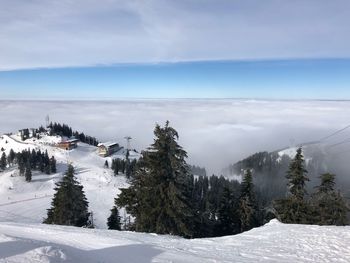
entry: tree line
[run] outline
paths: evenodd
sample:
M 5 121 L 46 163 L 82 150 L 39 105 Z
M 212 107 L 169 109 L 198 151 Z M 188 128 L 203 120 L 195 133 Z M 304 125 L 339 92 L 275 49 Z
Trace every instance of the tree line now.
M 335 189 L 335 175 L 330 173 L 325 173 L 320 176 L 320 184 L 314 188 L 317 190 L 310 196 L 307 195 L 306 184 L 309 180 L 308 176 L 308 172 L 305 168 L 305 163 L 301 148 L 299 148 L 295 157 L 290 164 L 286 177 L 288 181 L 288 197 L 274 201 L 274 209 L 279 220 L 285 223 L 310 224 L 327 225 L 345 225 L 349 223 L 347 216 L 349 211 L 349 206 L 346 200 L 340 192 Z
M 115 200 L 115 205 L 112 209 L 108 222 L 113 222 L 108 227 L 120 229 L 120 225 L 116 224 L 119 218 L 118 208 L 124 207 L 134 219 L 128 230 L 166 234 L 178 235 L 188 238 L 198 237 L 219 236 L 239 233 L 252 228 L 261 224 L 250 169 L 246 172 L 243 182 L 232 181 L 214 175 L 210 177 L 202 176 L 193 176 L 186 162 L 187 154 L 177 142 L 179 133 L 167 123 L 163 128 L 157 125 L 154 131 L 155 137 L 154 142 L 146 151 L 142 152 L 142 156 L 136 165 L 135 172 L 130 180 L 130 187 L 123 189 Z
M 79 139 L 81 142 L 86 143 L 90 145 L 97 146 L 99 142 L 98 141 L 95 137 L 89 136 L 84 134 L 77 131 L 73 131 L 71 127 L 66 124 L 62 124 L 55 122 L 53 123 L 51 122 L 48 127 L 49 129 L 50 127 L 50 135 L 56 135 L 69 137 L 69 138 L 73 136 L 77 139 Z
M 246 169 L 241 183 L 216 176 L 194 176 L 186 162 L 187 153 L 178 143 L 178 132 L 166 122 L 164 127 L 157 125 L 154 131 L 155 139 L 153 144 L 146 150 L 142 152 L 142 156 L 135 164 L 134 170 L 129 179 L 130 187 L 121 189 L 121 193 L 115 198 L 115 204 L 112 208 L 107 223 L 109 229 L 124 229 L 142 232 L 177 235 L 187 238 L 220 236 L 240 233 L 261 225 L 271 218 L 276 217 L 284 223 L 298 223 L 336 225 L 348 224 L 347 215 L 349 207 L 345 200 L 339 192 L 335 190 L 335 175 L 327 173 L 321 176 L 321 182 L 309 199 L 306 198 L 305 186 L 308 179 L 301 148 L 290 162 L 286 176 L 286 180 L 288 184 L 288 197 L 278 199 L 273 202 L 273 209 L 264 206 L 257 200 L 261 194 L 254 185 L 253 178 L 254 170 Z M 92 225 L 89 219 L 88 204 L 81 185 L 74 179 L 74 169 L 70 166 L 64 178 L 57 186 L 55 195 L 45 223 L 87 226 Z M 122 228 L 119 211 L 122 207 L 134 219 Z M 77 199 L 79 205 L 70 203 Z
M 56 173 L 57 169 L 56 168 L 56 160 L 53 155 L 50 159 L 47 151 L 43 152 L 40 150 L 37 151 L 33 149 L 32 151 L 28 150 L 25 150 L 15 153 L 12 148 L 7 156 L 3 151 L 0 160 L 0 169 L 4 171 L 7 167 L 11 167 L 15 165 L 19 166 L 18 167 L 20 177 L 21 176 L 25 176 L 26 181 L 30 182 L 32 178 L 32 171 L 39 171 L 47 174 Z
M 131 160 L 128 158 L 128 154 L 127 154 L 125 159 L 116 158 L 112 160 L 111 167 L 115 176 L 119 175 L 120 173 L 125 175 L 128 179 L 133 175 L 136 167 L 137 160 L 135 159 Z M 105 167 L 108 168 L 109 166 L 107 159 L 105 162 Z

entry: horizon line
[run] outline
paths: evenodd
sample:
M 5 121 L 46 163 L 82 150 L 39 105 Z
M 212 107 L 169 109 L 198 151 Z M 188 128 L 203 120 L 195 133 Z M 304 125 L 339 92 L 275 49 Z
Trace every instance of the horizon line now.
M 217 100 L 236 100 L 259 101 L 311 101 L 348 102 L 350 101 L 350 99 L 332 99 L 310 98 L 264 98 L 242 97 L 217 97 L 219 98 L 211 97 L 200 98 L 186 97 L 173 97 L 175 98 L 167 97 L 162 98 L 142 97 L 122 97 L 118 98 L 76 98 L 72 99 L 66 98 L 27 98 L 29 99 L 23 98 L 4 98 L 0 99 L 0 101 L 26 101 L 31 102 L 29 101 L 36 102 L 66 102 L 64 101 L 71 102 L 98 102 L 102 101 L 106 102 L 111 101 L 109 102 L 120 101 L 135 101 L 168 100 L 166 101 L 172 100 L 176 101 L 185 100 L 206 100 L 210 101 Z

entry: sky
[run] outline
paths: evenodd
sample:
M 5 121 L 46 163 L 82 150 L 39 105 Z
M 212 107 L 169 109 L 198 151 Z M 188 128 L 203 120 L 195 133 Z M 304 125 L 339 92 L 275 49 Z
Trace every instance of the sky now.
M 346 0 L 297 0 L 293 1 L 271 0 L 200 0 L 147 0 L 143 1 L 99 0 L 54 0 L 50 1 L 36 0 L 0 0 L 0 96 L 4 99 L 93 99 L 148 98 L 222 98 L 299 99 L 350 99 L 350 29 L 350 2 Z

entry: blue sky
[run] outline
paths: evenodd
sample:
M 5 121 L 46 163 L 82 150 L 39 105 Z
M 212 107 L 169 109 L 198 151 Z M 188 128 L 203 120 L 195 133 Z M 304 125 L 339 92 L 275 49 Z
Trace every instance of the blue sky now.
M 73 99 L 156 98 L 233 98 L 246 97 L 250 98 L 319 99 L 350 99 L 349 85 L 350 59 L 350 0 L 298 0 L 292 1 L 270 0 L 175 0 L 124 1 L 120 0 L 56 0 L 50 1 L 2 0 L 0 12 L 0 97 L 8 99 Z
M 231 98 L 296 99 L 350 99 L 350 60 L 328 59 L 326 60 L 291 60 L 269 61 L 224 61 L 171 63 L 167 64 L 119 65 L 104 67 L 69 68 L 55 69 L 42 69 L 7 71 L 0 72 L 0 87 L 3 98 L 24 99 L 64 99 L 68 98 L 75 99 L 106 99 L 129 98 Z

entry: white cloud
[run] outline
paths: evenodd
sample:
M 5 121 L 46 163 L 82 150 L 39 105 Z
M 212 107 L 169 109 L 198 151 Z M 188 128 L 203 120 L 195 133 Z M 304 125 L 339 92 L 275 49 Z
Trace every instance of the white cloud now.
M 180 144 L 188 151 L 190 163 L 207 167 L 210 172 L 218 173 L 226 166 L 258 151 L 270 151 L 282 148 L 291 144 L 317 140 L 332 132 L 349 124 L 350 108 L 350 102 L 312 101 L 275 101 L 233 100 L 135 100 L 131 101 L 80 102 L 10 101 L 0 101 L 0 133 L 9 132 L 26 127 L 37 127 L 45 122 L 45 117 L 48 113 L 53 121 L 64 122 L 70 125 L 75 129 L 97 137 L 101 140 L 115 140 L 124 143 L 124 136 L 129 135 L 133 138 L 132 145 L 138 149 L 143 149 L 153 143 L 153 131 L 155 123 L 164 124 L 166 120 L 170 120 L 170 124 L 179 131 L 180 139 Z M 334 138 L 333 144 L 345 138 Z M 349 131 L 345 131 L 343 136 L 350 137 Z
M 350 23 L 350 3 L 346 0 L 279 1 L 275 0 L 231 1 L 218 0 L 214 1 L 189 1 L 151 0 L 147 1 L 95 0 L 56 0 L 50 1 L 2 0 L 0 12 L 0 70 L 8 70 L 25 68 L 87 66 L 102 64 L 129 63 L 144 63 L 230 59 L 270 59 L 281 58 L 350 57 L 348 24 Z

